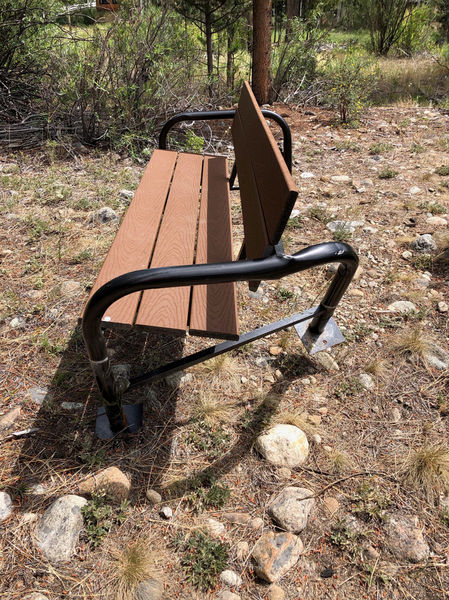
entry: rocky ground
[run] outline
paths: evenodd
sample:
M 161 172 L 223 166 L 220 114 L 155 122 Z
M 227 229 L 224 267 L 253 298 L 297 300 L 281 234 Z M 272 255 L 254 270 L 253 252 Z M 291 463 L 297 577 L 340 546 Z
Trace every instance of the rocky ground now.
M 144 166 L 114 154 L 96 154 L 81 147 L 73 155 L 55 144 L 31 154 L 0 155 L 1 200 L 0 251 L 2 286 L 0 297 L 1 364 L 0 369 L 0 597 L 9 599 L 102 598 L 198 598 L 290 600 L 384 598 L 437 599 L 449 596 L 448 296 L 449 252 L 449 116 L 433 109 L 403 107 L 371 109 L 357 129 L 335 127 L 328 112 L 299 111 L 277 106 L 292 127 L 294 138 L 294 175 L 300 194 L 283 240 L 287 251 L 294 252 L 306 245 L 332 239 L 350 242 L 360 255 L 360 268 L 335 317 L 347 341 L 310 359 L 293 331 L 276 334 L 215 361 L 128 394 L 127 401 L 145 403 L 145 425 L 133 439 L 103 442 L 94 438 L 93 426 L 98 398 L 76 321 Z M 333 273 L 330 267 L 296 275 L 279 283 L 264 283 L 256 294 L 238 285 L 242 331 L 315 305 Z M 114 363 L 130 363 L 134 372 L 146 371 L 149 365 L 204 346 L 205 340 L 162 337 L 116 332 L 108 337 Z M 236 249 L 242 235 L 235 195 Z

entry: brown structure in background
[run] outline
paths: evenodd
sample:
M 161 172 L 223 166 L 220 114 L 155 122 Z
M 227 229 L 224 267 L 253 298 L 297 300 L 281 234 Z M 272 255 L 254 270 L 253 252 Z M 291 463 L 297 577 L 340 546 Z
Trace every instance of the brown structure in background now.
M 119 3 L 115 0 L 96 0 L 96 6 L 97 10 L 101 10 L 114 11 L 114 12 L 119 10 Z

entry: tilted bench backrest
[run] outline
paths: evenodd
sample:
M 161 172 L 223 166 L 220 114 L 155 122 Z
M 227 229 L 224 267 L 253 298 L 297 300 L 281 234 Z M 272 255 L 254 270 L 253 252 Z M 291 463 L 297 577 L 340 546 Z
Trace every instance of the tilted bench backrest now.
M 259 107 L 249 84 L 245 82 L 241 92 L 238 108 L 233 121 L 232 130 L 243 215 L 246 258 L 251 259 L 261 258 L 272 253 L 272 248 L 278 244 L 298 194 L 291 175 L 278 146 Z

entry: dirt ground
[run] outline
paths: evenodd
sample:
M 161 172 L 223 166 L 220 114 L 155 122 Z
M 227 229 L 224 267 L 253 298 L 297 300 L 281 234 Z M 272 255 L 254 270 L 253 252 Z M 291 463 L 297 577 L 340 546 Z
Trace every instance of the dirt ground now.
M 312 489 L 317 502 L 302 537 L 305 551 L 297 564 L 278 583 L 288 599 L 437 599 L 449 597 L 449 526 L 448 371 L 436 369 L 424 356 L 432 344 L 449 351 L 448 292 L 449 148 L 449 115 L 431 108 L 394 107 L 370 109 L 356 129 L 334 125 L 331 113 L 275 107 L 292 126 L 294 170 L 299 197 L 283 239 L 287 253 L 336 237 L 351 244 L 360 256 L 361 269 L 334 316 L 347 341 L 331 350 L 332 365 L 306 355 L 294 331 L 282 332 L 242 348 L 224 360 L 194 368 L 177 385 L 165 381 L 129 392 L 127 402 L 145 402 L 144 428 L 129 441 L 102 442 L 93 433 L 98 398 L 77 322 L 85 301 L 118 226 L 115 222 L 98 226 L 91 213 L 106 205 L 122 216 L 130 199 L 119 191 L 136 188 L 144 166 L 116 154 L 87 151 L 71 155 L 55 145 L 29 153 L 0 154 L 0 336 L 0 416 L 17 406 L 21 411 L 11 430 L 0 432 L 0 489 L 12 495 L 15 511 L 0 527 L 0 597 L 14 600 L 36 591 L 52 599 L 114 597 L 115 555 L 137 539 L 151 540 L 156 578 L 164 582 L 166 598 L 218 598 L 220 584 L 207 593 L 188 582 L 182 546 L 175 542 L 212 517 L 226 525 L 220 540 L 229 548 L 228 565 L 242 576 L 241 599 L 268 599 L 268 585 L 254 575 L 250 552 L 263 531 L 276 530 L 266 510 L 270 500 L 288 484 Z M 88 475 L 115 464 L 132 480 L 129 504 L 96 548 L 85 531 L 70 562 L 50 565 L 32 543 L 37 519 L 58 496 L 77 493 L 77 485 Z M 250 295 L 245 283 L 237 285 L 242 332 L 317 304 L 330 278 L 328 267 L 261 284 L 260 294 Z M 146 371 L 152 364 L 208 345 L 208 340 L 114 332 L 108 342 L 115 363 L 131 363 L 134 374 Z M 272 422 L 300 424 L 310 440 L 310 453 L 306 464 L 290 471 L 272 466 L 253 449 L 257 435 Z M 392 552 L 387 525 L 392 514 L 415 518 L 429 548 L 428 559 L 414 563 Z M 444 462 L 427 466 L 422 479 L 410 476 L 410 456 L 419 449 L 441 447 L 447 451 Z M 195 487 L 205 473 L 229 492 L 223 505 L 205 505 Z M 175 515 L 165 521 L 146 498 L 147 489 L 156 489 Z M 410 242 L 426 232 L 432 234 L 439 248 L 428 254 L 416 254 Z M 327 230 L 326 223 L 337 220 L 358 222 L 353 232 Z M 388 311 L 389 304 L 401 300 L 412 302 L 416 309 L 405 314 Z M 242 236 L 237 197 L 234 193 L 236 249 Z M 39 431 L 22 439 L 6 439 L 7 433 L 33 427 Z M 251 520 L 244 524 L 229 523 L 226 513 L 249 513 Z M 35 387 L 43 389 L 44 402 L 37 404 Z M 82 407 L 63 408 L 62 402 L 82 403 Z M 368 374 L 372 385 L 363 384 L 360 374 Z M 256 529 L 249 524 L 262 517 L 263 525 Z

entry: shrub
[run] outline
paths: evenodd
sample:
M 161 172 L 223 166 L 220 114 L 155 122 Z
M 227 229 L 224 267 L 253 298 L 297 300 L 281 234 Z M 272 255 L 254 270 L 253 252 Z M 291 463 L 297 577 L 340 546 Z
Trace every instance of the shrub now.
M 347 123 L 356 120 L 367 105 L 369 96 L 375 84 L 377 76 L 377 71 L 371 59 L 355 53 L 349 52 L 341 57 L 333 57 L 326 63 L 323 75 L 323 95 L 325 103 L 337 110 L 341 123 Z
M 208 591 L 215 586 L 219 573 L 225 569 L 227 565 L 229 554 L 229 548 L 227 544 L 212 540 L 209 536 L 199 531 L 195 531 L 186 541 L 179 537 L 174 540 L 175 547 L 183 552 L 181 563 L 187 578 L 194 586 L 204 591 Z
M 428 6 L 424 6 L 414 7 L 409 10 L 407 17 L 404 21 L 403 28 L 396 43 L 397 48 L 402 52 L 410 56 L 418 52 L 426 50 L 431 40 L 431 36 L 432 32 L 431 25 L 433 13 L 432 9 Z

